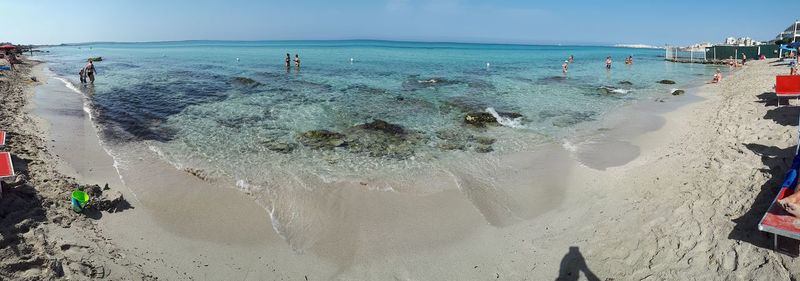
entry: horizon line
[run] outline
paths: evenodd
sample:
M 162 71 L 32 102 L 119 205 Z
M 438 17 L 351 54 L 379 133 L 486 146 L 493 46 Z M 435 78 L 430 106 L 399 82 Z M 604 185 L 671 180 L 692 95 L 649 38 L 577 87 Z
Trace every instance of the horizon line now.
M 163 43 L 200 42 L 334 42 L 357 41 L 387 42 L 392 43 L 416 43 L 439 44 L 487 45 L 531 46 L 559 46 L 568 47 L 572 46 L 581 47 L 621 47 L 619 45 L 644 45 L 658 47 L 658 45 L 653 45 L 642 43 L 608 43 L 594 42 L 544 43 L 509 43 L 487 42 L 453 41 L 436 41 L 414 40 L 371 39 L 260 39 L 256 40 L 206 39 L 187 39 L 183 40 L 145 41 L 97 41 L 47 44 L 30 44 L 30 46 L 46 47 L 49 46 L 75 46 L 95 44 L 130 44 Z

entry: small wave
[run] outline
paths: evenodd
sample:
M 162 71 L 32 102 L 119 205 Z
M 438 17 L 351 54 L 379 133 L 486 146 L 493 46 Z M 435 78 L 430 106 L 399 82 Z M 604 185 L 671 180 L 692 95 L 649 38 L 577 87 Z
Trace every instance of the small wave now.
M 566 151 L 573 152 L 577 152 L 578 148 L 578 146 L 567 140 L 564 140 L 562 144 L 562 146 Z
M 497 112 L 492 108 L 490 107 L 486 109 L 486 112 L 491 114 L 497 121 L 497 122 L 503 126 L 513 128 L 525 128 L 522 124 L 522 118 L 510 118 L 501 116 L 498 112 Z
M 253 192 L 261 190 L 260 186 L 252 184 L 249 182 L 243 179 L 237 179 L 235 183 L 236 187 L 237 187 L 241 190 L 247 193 L 251 193 L 252 194 Z
M 83 94 L 74 84 L 66 79 L 59 77 L 54 77 L 54 78 L 63 82 L 67 88 L 79 94 Z
M 85 97 L 84 93 L 75 86 L 75 84 L 66 79 L 59 77 L 53 77 L 58 80 L 59 80 L 64 83 L 65 87 L 71 90 L 76 93 L 80 94 Z M 92 111 L 90 106 L 88 100 L 84 100 L 83 107 L 83 111 L 91 118 L 89 119 L 93 119 Z
M 607 93 L 623 94 L 627 94 L 631 92 L 633 90 L 628 89 L 616 88 L 617 87 L 607 86 L 603 86 L 599 88 L 608 92 Z

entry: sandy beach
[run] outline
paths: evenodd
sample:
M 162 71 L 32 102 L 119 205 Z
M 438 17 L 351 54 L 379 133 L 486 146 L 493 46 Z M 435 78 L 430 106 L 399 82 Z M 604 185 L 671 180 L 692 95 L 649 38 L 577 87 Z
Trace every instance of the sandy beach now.
M 603 128 L 607 133 L 570 152 L 560 145 L 532 153 L 503 158 L 520 170 L 504 171 L 500 187 L 532 186 L 530 190 L 504 190 L 509 198 L 492 198 L 508 208 L 503 211 L 475 203 L 494 193 L 480 190 L 464 191 L 454 187 L 423 195 L 363 190 L 361 182 L 341 183 L 323 196 L 308 196 L 308 205 L 319 206 L 319 217 L 332 219 L 306 248 L 276 233 L 266 210 L 269 198 L 252 198 L 245 190 L 225 189 L 168 165 L 142 159 L 133 163 L 117 163 L 101 145 L 90 116 L 83 110 L 84 100 L 79 93 L 66 89 L 63 82 L 49 76 L 44 64 L 29 60 L 0 84 L 4 107 L 0 114 L 0 127 L 10 132 L 6 149 L 16 156 L 15 165 L 28 179 L 5 192 L 0 200 L 0 258 L 0 278 L 14 280 L 70 279 L 151 280 L 629 280 L 783 280 L 797 278 L 800 271 L 794 258 L 772 251 L 770 238 L 755 227 L 776 193 L 797 144 L 797 107 L 777 106 L 773 90 L 774 76 L 788 71 L 770 60 L 754 61 L 717 84 L 703 86 L 677 98 L 669 95 L 629 106 Z M 69 209 L 68 193 L 77 183 L 105 186 L 123 195 L 130 207 L 78 214 Z M 114 166 L 129 165 L 169 176 L 120 176 Z M 564 181 L 540 182 L 542 174 L 569 173 Z M 548 159 L 556 160 L 548 170 L 531 163 Z

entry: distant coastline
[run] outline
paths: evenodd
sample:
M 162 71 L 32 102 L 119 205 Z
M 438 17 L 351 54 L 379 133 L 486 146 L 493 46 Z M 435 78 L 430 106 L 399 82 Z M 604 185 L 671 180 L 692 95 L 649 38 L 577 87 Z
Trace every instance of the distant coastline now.
M 493 42 L 466 42 L 444 41 L 406 40 L 359 39 L 292 39 L 286 40 L 282 39 L 270 40 L 224 40 L 202 39 L 192 39 L 190 40 L 143 41 L 107 41 L 85 42 L 60 43 L 56 44 L 33 44 L 34 47 L 54 47 L 77 46 L 104 44 L 115 45 L 138 44 L 163 44 L 202 43 L 216 43 L 220 42 L 229 43 L 327 43 L 358 42 L 362 43 L 366 42 L 400 44 L 444 44 L 467 45 L 483 45 L 506 46 L 546 46 L 569 47 L 615 47 L 642 48 L 663 49 L 663 47 L 659 47 L 643 44 L 616 44 L 596 42 L 574 43 L 559 43 L 553 42 L 531 43 L 517 43 L 511 42 L 507 43 Z
M 664 49 L 664 47 L 661 47 L 643 44 L 615 44 L 614 47 L 625 48 L 647 49 Z

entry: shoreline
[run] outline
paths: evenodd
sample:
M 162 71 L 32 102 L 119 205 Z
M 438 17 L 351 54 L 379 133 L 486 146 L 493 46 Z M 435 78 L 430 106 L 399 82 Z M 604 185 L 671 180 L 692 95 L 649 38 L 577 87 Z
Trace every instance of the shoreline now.
M 460 220 L 459 224 L 440 226 L 442 231 L 463 228 L 474 224 L 469 215 L 452 216 L 451 210 L 475 211 L 474 207 L 447 198 L 464 196 L 459 192 L 446 191 L 424 196 L 414 196 L 398 201 L 392 198 L 405 195 L 371 192 L 369 196 L 355 192 L 353 186 L 343 185 L 330 195 L 346 204 L 354 205 L 367 200 L 392 204 L 342 210 L 348 215 L 363 214 L 403 202 L 417 202 L 414 212 L 380 212 L 374 217 L 347 220 L 348 225 L 337 227 L 341 232 L 332 234 L 357 236 L 359 241 L 333 240 L 302 253 L 295 252 L 268 227 L 266 234 L 263 227 L 251 234 L 252 243 L 230 243 L 232 237 L 217 225 L 207 225 L 198 238 L 182 235 L 199 229 L 169 230 L 163 226 L 190 219 L 187 215 L 199 216 L 198 208 L 212 206 L 214 202 L 196 205 L 198 198 L 175 190 L 161 202 L 185 201 L 195 205 L 183 207 L 189 212 L 173 213 L 167 221 L 156 219 L 172 206 L 149 203 L 160 195 L 147 193 L 144 202 L 131 202 L 136 209 L 103 216 L 96 224 L 117 251 L 127 253 L 139 271 L 123 273 L 124 278 L 141 274 L 170 278 L 179 278 L 288 279 L 383 279 L 392 276 L 402 279 L 426 277 L 473 279 L 509 279 L 566 277 L 562 269 L 578 265 L 563 255 L 569 247 L 578 246 L 583 251 L 581 258 L 600 277 L 626 278 L 649 275 L 663 278 L 701 274 L 705 271 L 675 271 L 668 259 L 654 267 L 641 264 L 641 259 L 650 255 L 660 259 L 659 241 L 668 241 L 687 235 L 686 231 L 661 226 L 653 245 L 652 234 L 638 228 L 670 223 L 677 219 L 686 219 L 687 208 L 669 209 L 674 205 L 693 204 L 670 191 L 684 185 L 681 180 L 696 185 L 709 184 L 709 175 L 700 175 L 683 167 L 685 160 L 701 158 L 706 154 L 692 155 L 683 151 L 681 140 L 687 136 L 691 146 L 710 147 L 701 143 L 714 136 L 702 133 L 706 126 L 703 122 L 725 93 L 722 89 L 735 77 L 745 79 L 749 68 L 732 74 L 722 84 L 701 86 L 695 94 L 704 100 L 682 97 L 666 103 L 647 101 L 650 105 L 639 104 L 628 110 L 663 118 L 663 121 L 642 120 L 634 125 L 624 122 L 629 113 L 621 113 L 618 125 L 610 125 L 605 132 L 641 149 L 638 155 L 626 162 L 627 156 L 611 164 L 625 163 L 606 167 L 602 164 L 572 167 L 568 181 L 550 185 L 564 186 L 562 200 L 557 206 L 531 218 L 525 218 L 500 227 L 484 225 L 445 239 L 432 241 L 424 246 L 407 244 L 439 233 L 425 233 L 425 227 L 413 226 L 424 221 L 403 218 L 398 225 L 412 226 L 424 236 L 412 239 L 382 242 L 364 234 L 375 226 L 368 223 L 373 220 L 402 215 L 435 216 L 428 211 L 442 209 L 441 202 L 448 202 L 441 219 Z M 750 273 L 728 269 L 726 256 L 718 260 L 714 251 L 710 260 L 719 264 L 714 276 L 737 276 Z M 255 201 L 238 190 L 229 187 L 225 192 L 236 202 Z M 94 173 L 94 169 L 88 165 L 76 169 L 77 175 Z M 613 142 L 608 146 L 600 146 L 597 151 L 612 152 L 620 146 Z M 379 244 L 406 245 L 409 249 L 374 247 Z M 530 153 L 508 161 L 536 162 L 524 158 Z M 686 171 L 689 176 L 672 174 L 669 169 Z M 781 260 L 767 254 L 771 266 Z M 699 244 L 710 237 L 690 238 Z M 552 159 L 553 155 L 545 154 L 533 159 Z M 748 249 L 741 253 L 769 254 Z M 68 162 L 77 163 L 77 157 L 66 156 Z M 161 165 L 154 168 L 166 171 L 171 165 Z M 349 244 L 354 248 L 342 247 L 334 242 Z M 604 155 L 590 155 L 589 158 L 602 159 Z M 169 184 L 188 184 L 180 179 Z M 189 178 L 185 179 L 198 184 L 203 181 Z M 658 214 L 672 212 L 674 218 Z M 266 220 L 252 220 L 258 224 L 266 224 Z M 398 228 L 392 231 L 404 232 L 409 229 Z M 511 174 L 531 172 L 522 169 Z M 343 263 L 330 263 L 344 257 Z M 369 251 L 385 252 L 376 256 Z M 230 235 L 243 229 L 231 229 Z M 143 184 L 159 184 L 145 180 Z M 348 232 L 352 227 L 361 231 Z M 692 252 L 689 256 L 703 255 Z M 559 143 L 555 150 L 563 149 Z

